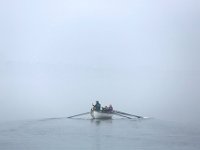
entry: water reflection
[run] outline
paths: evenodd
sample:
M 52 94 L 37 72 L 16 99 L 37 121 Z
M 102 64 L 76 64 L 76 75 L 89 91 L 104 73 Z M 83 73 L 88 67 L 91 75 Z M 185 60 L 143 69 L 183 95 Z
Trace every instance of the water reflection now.
M 91 119 L 91 123 L 95 123 L 96 125 L 100 125 L 102 123 L 112 123 L 113 120 L 111 119 Z
M 103 149 L 102 147 L 103 145 L 101 144 L 105 143 L 105 139 L 108 134 L 109 134 L 111 133 L 107 130 L 112 126 L 110 126 L 113 122 L 113 120 L 111 119 L 91 119 L 91 122 L 90 120 L 92 127 L 90 128 L 92 128 L 94 132 L 93 133 L 93 147 L 95 150 L 99 150 Z

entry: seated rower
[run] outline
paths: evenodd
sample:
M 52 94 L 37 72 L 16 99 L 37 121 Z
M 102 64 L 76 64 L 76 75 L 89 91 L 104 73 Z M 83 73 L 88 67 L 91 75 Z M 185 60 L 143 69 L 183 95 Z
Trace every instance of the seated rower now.
M 113 111 L 113 108 L 111 104 L 110 104 L 108 108 L 108 111 L 111 112 Z
M 109 111 L 108 110 L 108 107 L 106 106 L 104 107 L 102 107 L 102 111 L 105 112 Z
M 99 100 L 98 102 L 97 100 L 95 105 L 93 105 L 93 110 L 100 111 L 101 107 L 101 103 L 100 105 Z

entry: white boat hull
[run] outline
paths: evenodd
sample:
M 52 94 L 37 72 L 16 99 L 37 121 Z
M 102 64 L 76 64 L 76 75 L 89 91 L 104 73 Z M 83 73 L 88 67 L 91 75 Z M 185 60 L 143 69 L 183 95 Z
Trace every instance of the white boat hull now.
M 92 110 L 90 114 L 91 114 L 92 118 L 97 119 L 112 119 L 113 114 L 108 112 L 101 112 L 93 110 Z

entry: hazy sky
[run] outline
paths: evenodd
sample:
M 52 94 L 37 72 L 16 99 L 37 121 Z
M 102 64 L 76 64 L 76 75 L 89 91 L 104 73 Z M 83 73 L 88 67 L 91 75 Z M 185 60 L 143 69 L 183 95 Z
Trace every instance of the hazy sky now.
M 14 120 L 66 116 L 88 111 L 92 103 L 98 100 L 104 105 L 112 103 L 115 109 L 135 114 L 154 117 L 166 120 L 194 122 L 200 124 L 200 10 L 200 4 L 199 0 L 107 0 L 36 0 L 32 1 L 24 0 L 0 0 L 0 58 L 0 120 Z

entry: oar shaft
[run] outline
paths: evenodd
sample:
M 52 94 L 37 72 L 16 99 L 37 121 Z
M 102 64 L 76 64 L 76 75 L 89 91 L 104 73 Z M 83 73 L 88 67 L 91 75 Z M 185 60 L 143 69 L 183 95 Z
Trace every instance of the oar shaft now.
M 131 117 L 125 116 L 121 114 L 115 112 L 112 114 L 116 115 L 130 119 L 133 119 Z
M 139 118 L 144 118 L 141 116 L 130 114 L 123 112 L 119 111 L 115 111 L 115 112 L 126 115 L 133 116 Z
M 89 112 L 85 112 L 87 113 L 83 113 L 71 116 L 70 116 L 66 118 L 71 118 L 84 115 L 91 113 Z

